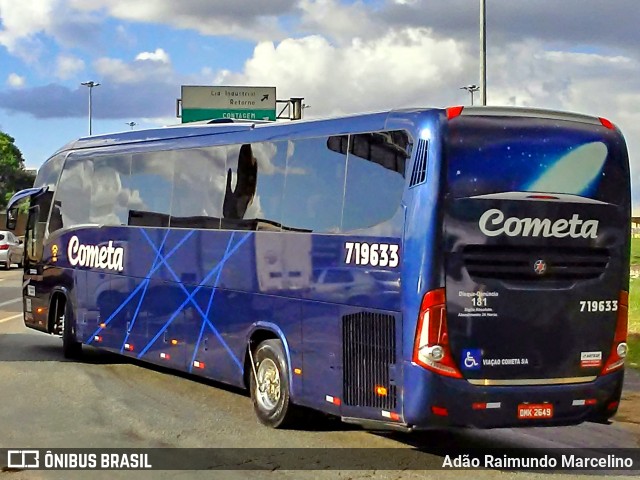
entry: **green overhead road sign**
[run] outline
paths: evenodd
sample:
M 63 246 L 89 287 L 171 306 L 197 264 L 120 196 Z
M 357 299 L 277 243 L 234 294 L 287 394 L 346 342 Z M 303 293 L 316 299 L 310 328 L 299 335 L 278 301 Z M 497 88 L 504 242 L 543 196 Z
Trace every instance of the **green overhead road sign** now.
M 254 120 L 276 120 L 276 87 L 262 87 L 182 86 L 182 95 L 181 99 L 182 111 L 182 123 L 223 118 Z
M 242 110 L 220 109 L 183 109 L 182 114 L 182 123 L 223 118 L 254 120 L 275 120 L 275 110 Z

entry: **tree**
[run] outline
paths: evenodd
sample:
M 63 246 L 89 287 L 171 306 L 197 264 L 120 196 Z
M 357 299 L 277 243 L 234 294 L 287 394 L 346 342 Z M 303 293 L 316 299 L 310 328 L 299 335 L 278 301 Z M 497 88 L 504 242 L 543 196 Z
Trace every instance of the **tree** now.
M 4 209 L 8 201 L 15 192 L 32 186 L 35 179 L 35 175 L 24 170 L 24 160 L 21 152 L 15 144 L 15 139 L 6 133 L 0 132 L 0 209 Z

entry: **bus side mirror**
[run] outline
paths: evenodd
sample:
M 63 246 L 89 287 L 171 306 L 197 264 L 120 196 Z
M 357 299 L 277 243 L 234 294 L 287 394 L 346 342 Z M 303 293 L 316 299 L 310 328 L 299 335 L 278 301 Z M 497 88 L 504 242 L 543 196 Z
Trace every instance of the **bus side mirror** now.
M 9 230 L 15 230 L 17 223 L 18 214 L 18 210 L 17 208 L 13 208 L 7 211 L 6 224 L 6 228 Z

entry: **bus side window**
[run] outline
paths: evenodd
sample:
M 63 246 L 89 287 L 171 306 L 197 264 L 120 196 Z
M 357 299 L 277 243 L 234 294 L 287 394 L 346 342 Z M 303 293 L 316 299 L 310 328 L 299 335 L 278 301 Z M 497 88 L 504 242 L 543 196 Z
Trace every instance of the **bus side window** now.
M 251 145 L 245 144 L 240 146 L 237 156 L 237 162 L 231 161 L 231 165 L 237 164 L 234 173 L 233 168 L 227 168 L 226 185 L 223 208 L 223 215 L 225 219 L 232 220 L 239 220 L 244 219 L 248 208 L 253 203 L 256 193 L 257 185 L 258 167 L 257 160 L 253 155 Z M 231 147 L 229 153 L 235 154 L 235 148 Z M 232 182 L 235 173 L 235 184 L 232 188 Z
M 91 207 L 90 215 L 92 223 L 103 225 L 127 225 L 128 220 L 129 202 L 131 195 L 131 191 L 128 187 L 130 182 L 131 160 L 131 155 L 104 155 L 94 157 L 93 164 Z
M 53 203 L 49 225 L 49 231 L 54 232 L 58 230 L 63 228 L 63 224 L 61 212 L 61 206 L 59 201 L 54 201 Z
M 89 159 L 68 159 L 63 170 L 55 196 L 49 231 L 53 232 L 61 228 L 67 228 L 77 225 L 90 223 L 91 187 L 92 183 L 93 165 Z
M 329 137 L 324 137 L 295 140 L 289 142 L 283 202 L 283 228 L 308 230 L 307 231 L 336 233 L 340 231 L 344 194 L 344 186 L 346 171 L 346 156 L 343 152 L 333 150 L 328 147 Z
M 228 151 L 226 167 L 223 228 L 279 231 L 281 226 L 282 210 L 282 201 L 285 177 L 288 142 L 265 142 L 248 145 L 237 145 L 229 147 Z
M 149 152 L 133 155 L 131 163 L 130 194 L 128 205 L 128 215 L 127 224 L 141 226 L 168 227 L 171 204 L 173 193 L 173 181 L 175 157 L 180 151 L 160 151 L 158 152 Z
M 391 219 L 400 207 L 405 183 L 404 173 L 407 158 L 408 138 L 406 133 L 399 131 L 391 131 L 350 135 L 348 152 L 345 198 L 342 226 L 343 231 L 369 228 Z
M 171 227 L 184 228 L 219 229 L 224 194 L 226 158 L 228 147 L 222 146 L 183 150 L 181 150 L 177 159 L 173 181 L 173 196 L 170 223 Z

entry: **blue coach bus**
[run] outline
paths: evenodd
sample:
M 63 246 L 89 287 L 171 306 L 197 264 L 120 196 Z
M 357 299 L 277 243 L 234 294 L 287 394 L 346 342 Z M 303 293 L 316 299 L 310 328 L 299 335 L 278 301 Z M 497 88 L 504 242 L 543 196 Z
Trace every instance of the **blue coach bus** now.
M 24 265 L 24 320 L 27 327 L 61 336 L 65 357 L 79 357 L 83 344 L 249 389 L 259 421 L 275 428 L 299 422 L 304 406 L 372 428 L 418 429 L 446 426 L 498 427 L 567 425 L 588 421 L 604 422 L 616 412 L 623 382 L 629 285 L 630 193 L 628 156 L 622 133 L 607 119 L 553 111 L 483 107 L 391 111 L 332 119 L 273 124 L 229 123 L 172 127 L 83 138 L 62 148 L 42 165 L 33 188 L 16 194 L 9 205 L 10 219 L 21 201 L 29 200 Z

